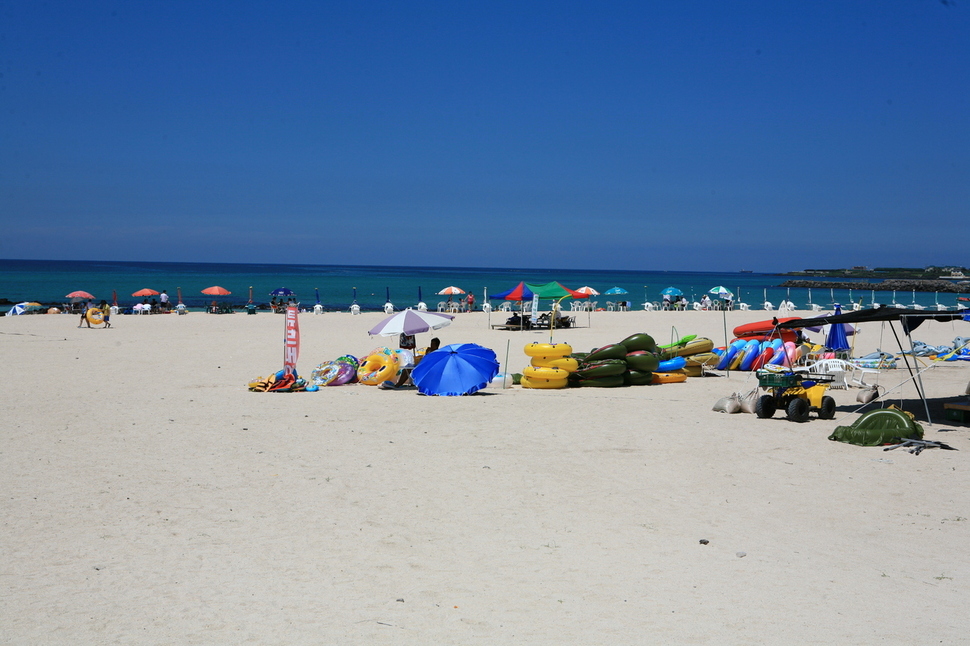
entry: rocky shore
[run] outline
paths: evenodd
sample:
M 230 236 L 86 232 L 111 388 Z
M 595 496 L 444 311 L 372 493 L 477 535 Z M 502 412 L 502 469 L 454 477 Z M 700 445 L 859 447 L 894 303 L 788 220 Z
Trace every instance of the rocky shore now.
M 809 280 L 798 279 L 784 281 L 779 287 L 834 289 L 842 289 L 888 291 L 946 292 L 951 293 L 970 293 L 970 281 L 955 282 L 946 280 L 890 279 L 877 282 L 840 281 L 822 280 Z

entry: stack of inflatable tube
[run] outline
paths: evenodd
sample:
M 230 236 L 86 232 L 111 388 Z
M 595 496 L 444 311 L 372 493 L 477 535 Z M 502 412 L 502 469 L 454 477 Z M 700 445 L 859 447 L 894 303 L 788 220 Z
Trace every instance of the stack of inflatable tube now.
M 778 338 L 761 340 L 746 337 L 735 339 L 728 347 L 715 350 L 719 357 L 715 367 L 720 370 L 729 370 L 752 371 L 771 365 L 793 366 L 797 361 L 812 349 L 806 344 L 799 345 L 792 341 L 787 341 Z
M 525 388 L 542 389 L 554 389 L 565 388 L 568 384 L 569 375 L 578 369 L 579 363 L 575 358 L 569 356 L 573 350 L 570 345 L 563 343 L 555 344 L 531 343 L 526 345 L 524 349 L 525 353 L 531 360 L 530 365 L 526 367 L 520 380 L 520 384 Z

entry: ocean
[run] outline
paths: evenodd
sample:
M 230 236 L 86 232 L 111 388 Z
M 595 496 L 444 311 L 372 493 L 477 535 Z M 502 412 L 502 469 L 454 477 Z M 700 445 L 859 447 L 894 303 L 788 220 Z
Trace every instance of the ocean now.
M 13 303 L 36 301 L 46 305 L 66 302 L 65 295 L 78 289 L 91 293 L 97 302 L 105 298 L 110 304 L 114 292 L 120 305 L 127 307 L 143 300 L 130 294 L 144 288 L 166 290 L 175 304 L 179 296 L 190 309 L 202 309 L 214 299 L 200 291 L 218 284 L 232 293 L 217 300 L 242 307 L 252 297 L 253 303 L 268 303 L 273 290 L 284 287 L 293 291 L 303 307 L 321 303 L 326 310 L 347 310 L 355 300 L 364 310 L 380 310 L 388 300 L 398 309 L 416 305 L 421 297 L 431 310 L 448 297 L 436 295 L 448 285 L 473 292 L 480 304 L 484 293 L 496 294 L 516 286 L 519 282 L 542 283 L 555 280 L 573 289 L 589 285 L 601 293 L 616 286 L 628 292 L 624 295 L 594 297 L 602 308 L 607 300 L 629 300 L 639 309 L 645 301 L 661 301 L 660 290 L 675 286 L 691 301 L 699 300 L 704 292 L 721 285 L 736 293 L 736 302 L 746 302 L 754 309 L 761 309 L 765 299 L 777 305 L 782 298 L 790 298 L 800 309 L 813 302 L 829 309 L 833 303 L 847 304 L 852 301 L 891 303 L 893 298 L 904 304 L 934 305 L 936 297 L 933 293 L 885 292 L 780 288 L 788 276 L 741 272 L 721 273 L 572 269 L 356 266 L 347 265 L 180 263 L 108 261 L 32 260 L 0 260 L 0 298 Z M 943 303 L 954 306 L 954 294 L 946 294 Z

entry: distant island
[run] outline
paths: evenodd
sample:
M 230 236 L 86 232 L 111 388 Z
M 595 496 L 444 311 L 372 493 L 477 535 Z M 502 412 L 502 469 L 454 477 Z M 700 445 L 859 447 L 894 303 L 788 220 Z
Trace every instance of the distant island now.
M 847 269 L 807 269 L 800 271 L 787 272 L 781 275 L 834 279 L 842 278 L 878 280 L 895 279 L 938 280 L 970 280 L 970 269 L 962 267 L 949 266 L 945 267 L 933 266 L 922 268 L 879 267 L 875 268 L 857 266 Z
M 904 291 L 970 293 L 970 270 L 963 267 L 891 268 L 854 267 L 849 269 L 809 269 L 781 274 L 787 276 L 797 276 L 805 278 L 784 281 L 779 287 L 849 289 L 887 291 Z

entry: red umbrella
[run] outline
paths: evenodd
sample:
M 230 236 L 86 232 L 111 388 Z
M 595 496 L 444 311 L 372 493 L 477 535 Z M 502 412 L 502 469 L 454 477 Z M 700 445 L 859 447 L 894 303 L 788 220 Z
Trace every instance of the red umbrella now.
M 148 288 L 145 288 L 132 293 L 132 297 L 143 297 L 159 295 L 159 292 Z
M 202 290 L 201 289 L 201 293 L 209 295 L 229 295 L 232 293 L 230 291 L 222 287 L 218 286 L 213 286 Z
M 87 291 L 74 291 L 65 296 L 68 298 L 91 299 L 95 297 Z

